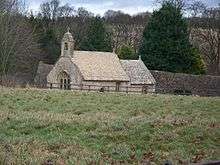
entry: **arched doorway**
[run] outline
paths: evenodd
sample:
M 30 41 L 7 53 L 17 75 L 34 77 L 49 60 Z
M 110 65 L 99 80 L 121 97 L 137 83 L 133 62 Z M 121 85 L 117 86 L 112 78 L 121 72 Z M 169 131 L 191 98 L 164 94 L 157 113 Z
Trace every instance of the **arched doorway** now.
M 58 80 L 60 89 L 69 90 L 71 89 L 71 83 L 70 76 L 64 71 L 60 73 L 58 77 Z

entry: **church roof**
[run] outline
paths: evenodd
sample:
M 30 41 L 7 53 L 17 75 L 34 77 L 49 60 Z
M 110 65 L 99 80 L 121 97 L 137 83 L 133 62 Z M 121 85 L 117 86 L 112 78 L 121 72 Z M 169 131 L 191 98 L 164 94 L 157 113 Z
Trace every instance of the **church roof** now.
M 130 78 L 131 84 L 135 85 L 148 84 L 155 84 L 156 82 L 154 78 L 143 62 L 143 61 L 139 59 L 140 60 L 121 60 L 121 64 L 123 68 L 127 74 Z
M 115 53 L 106 52 L 86 51 L 74 51 L 74 54 L 72 60 L 77 66 L 79 69 L 84 79 L 90 81 L 128 81 L 130 80 L 126 73 L 123 69 L 120 63 L 120 61 L 118 57 Z

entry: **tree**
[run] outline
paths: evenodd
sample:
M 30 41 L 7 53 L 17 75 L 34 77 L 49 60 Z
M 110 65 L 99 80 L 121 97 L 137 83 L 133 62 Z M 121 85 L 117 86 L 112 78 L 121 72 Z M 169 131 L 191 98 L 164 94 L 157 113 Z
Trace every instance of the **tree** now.
M 37 18 L 36 16 L 36 21 L 33 22 L 34 26 L 36 26 L 38 31 L 37 30 L 39 37 L 39 42 L 42 50 L 44 54 L 44 59 L 40 59 L 50 64 L 54 64 L 56 62 L 60 55 L 60 42 L 63 36 L 67 29 L 67 27 L 71 27 L 71 25 L 75 22 L 71 19 L 75 16 L 74 15 L 76 12 L 73 7 L 68 4 L 61 6 L 59 0 L 48 0 L 40 5 L 41 7 L 40 13 L 39 13 Z
M 136 55 L 134 50 L 131 46 L 125 45 L 121 46 L 121 47 L 118 53 L 120 59 L 127 59 L 132 60 L 137 59 L 137 55 Z
M 40 5 L 40 12 L 43 18 L 45 19 L 52 20 L 53 22 L 57 20 L 57 19 L 61 17 L 65 18 L 68 17 L 73 16 L 76 11 L 75 12 L 74 7 L 72 7 L 68 4 L 66 4 L 62 6 L 60 6 L 60 1 L 58 0 L 50 0 L 45 2 Z
M 160 70 L 174 72 L 192 73 L 197 74 L 204 73 L 204 67 L 198 67 L 198 63 L 203 64 L 202 60 L 199 54 L 195 53 L 195 49 L 191 45 L 189 40 L 188 27 L 186 20 L 182 16 L 181 8 L 175 4 L 171 2 L 164 2 L 160 10 L 154 12 L 150 20 L 148 25 L 145 29 L 143 35 L 143 41 L 141 46 L 139 50 L 139 54 L 142 55 L 142 59 L 149 68 L 153 70 Z
M 51 28 L 47 30 L 46 33 L 42 34 L 42 35 L 39 42 L 41 43 L 41 47 L 46 56 L 47 61 L 48 59 L 47 63 L 54 64 L 56 62 L 60 55 L 60 43 L 56 37 L 53 29 Z
M 191 5 L 189 9 L 190 9 L 192 18 L 190 19 L 191 31 L 191 38 L 193 43 L 200 51 L 201 52 L 206 63 L 207 69 L 208 74 L 216 75 L 220 75 L 220 6 L 215 8 L 208 8 L 203 4 L 200 2 L 195 2 L 195 3 Z
M 84 8 L 83 7 L 79 7 L 81 8 L 78 8 L 77 13 L 78 17 L 80 17 L 84 19 L 91 17 L 94 17 L 94 14 L 88 11 Z
M 108 32 L 107 31 L 105 27 L 104 23 L 100 17 L 94 17 L 90 23 L 87 34 L 87 36 L 82 42 L 81 48 L 82 50 L 97 51 L 112 51 L 111 44 L 111 39 Z
M 104 15 L 104 17 L 106 21 L 106 22 L 111 23 L 115 23 L 119 24 L 117 23 L 124 24 L 128 24 L 132 21 L 131 20 L 132 17 L 128 14 L 123 13 L 122 11 L 118 11 L 108 10 Z
M 46 2 L 40 5 L 42 6 L 40 6 L 41 12 L 44 18 L 51 19 L 54 21 L 56 19 L 57 19 L 59 11 L 59 9 L 60 1 L 58 0 L 53 0 Z
M 65 4 L 64 6 L 59 7 L 59 12 L 58 16 L 60 17 L 64 17 L 64 18 L 73 16 L 73 15 L 76 11 L 75 12 L 74 7 L 69 6 L 69 4 Z
M 163 5 L 165 3 L 169 3 L 176 7 L 177 8 L 181 10 L 185 10 L 185 9 L 189 4 L 190 1 L 188 0 L 156 0 L 156 2 Z
M 27 18 L 23 16 L 23 11 L 19 10 L 25 7 L 20 6 L 21 4 L 19 0 L 15 0 L 7 1 L 7 0 L 0 4 L 0 76 L 5 76 L 8 74 L 13 74 L 21 72 L 34 75 L 33 65 L 35 64 L 37 55 L 39 55 L 40 50 L 38 49 L 38 45 L 36 41 L 36 36 L 34 35 L 34 31 L 27 20 Z

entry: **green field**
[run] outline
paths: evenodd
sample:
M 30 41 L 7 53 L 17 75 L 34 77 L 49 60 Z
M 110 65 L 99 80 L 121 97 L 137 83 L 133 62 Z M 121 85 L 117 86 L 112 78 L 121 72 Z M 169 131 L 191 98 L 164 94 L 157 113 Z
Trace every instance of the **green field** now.
M 149 159 L 154 164 L 160 164 L 166 160 L 170 160 L 175 164 L 184 164 L 220 159 L 220 98 L 205 98 L 186 96 L 156 95 L 147 95 L 133 94 L 129 95 L 123 94 L 95 93 L 84 93 L 68 91 L 26 90 L 21 90 L 0 89 L 0 164 L 41 164 L 48 161 L 55 162 L 59 165 L 70 164 L 107 164 L 114 163 L 137 164 Z

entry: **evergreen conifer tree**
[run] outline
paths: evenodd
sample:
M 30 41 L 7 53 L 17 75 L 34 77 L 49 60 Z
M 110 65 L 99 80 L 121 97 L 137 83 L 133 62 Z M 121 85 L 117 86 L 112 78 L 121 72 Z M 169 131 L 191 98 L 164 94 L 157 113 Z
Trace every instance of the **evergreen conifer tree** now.
M 168 71 L 173 72 L 178 72 L 198 74 L 204 73 L 204 64 L 199 54 L 192 46 L 189 40 L 188 26 L 186 19 L 184 19 L 180 8 L 170 1 L 166 1 L 162 4 L 162 8 L 158 11 L 154 11 L 149 23 L 146 27 L 143 34 L 143 39 L 142 44 L 139 50 L 139 54 L 141 55 L 144 62 L 149 69 L 156 70 Z
M 46 31 L 46 32 L 42 34 L 42 36 L 39 41 L 41 44 L 40 43 L 41 48 L 45 54 L 46 55 L 46 59 L 48 59 L 48 63 L 53 64 L 56 62 L 60 55 L 61 48 L 60 47 L 60 43 L 56 37 L 53 29 L 51 28 Z
M 80 47 L 81 47 L 82 50 L 93 51 L 112 51 L 111 45 L 111 41 L 110 37 L 107 32 L 103 21 L 100 17 L 95 17 L 91 22 L 88 29 L 87 36 L 82 43 Z

